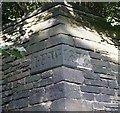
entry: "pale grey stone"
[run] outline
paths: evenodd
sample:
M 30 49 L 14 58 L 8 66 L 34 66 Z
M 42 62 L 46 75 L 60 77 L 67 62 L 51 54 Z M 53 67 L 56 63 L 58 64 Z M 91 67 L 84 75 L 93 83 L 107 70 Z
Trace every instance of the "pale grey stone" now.
M 53 102 L 51 106 L 51 111 L 92 111 L 92 103 L 84 101 L 71 99 L 67 99 L 63 98 L 64 99 L 60 99 Z
M 118 86 L 117 81 L 113 80 L 109 80 L 108 83 L 110 88 L 114 89 L 118 89 Z
M 31 73 L 33 74 L 36 73 L 52 68 L 63 65 L 71 67 L 82 68 L 92 69 L 92 67 L 90 57 L 88 53 L 89 52 L 87 52 L 83 50 L 72 47 L 65 45 L 58 45 L 58 46 L 47 49 L 33 54 L 32 57 Z
M 109 95 L 101 94 L 97 94 L 99 95 L 95 95 L 95 99 L 100 102 L 110 102 L 110 96 Z

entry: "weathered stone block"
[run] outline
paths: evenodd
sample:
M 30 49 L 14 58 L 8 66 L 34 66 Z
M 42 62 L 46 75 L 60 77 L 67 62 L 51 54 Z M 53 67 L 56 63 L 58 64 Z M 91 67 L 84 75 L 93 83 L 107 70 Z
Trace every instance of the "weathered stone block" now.
M 100 93 L 100 89 L 98 87 L 92 86 L 81 86 L 81 90 L 82 92 L 93 93 Z
M 110 68 L 110 63 L 106 61 L 99 60 L 95 59 L 91 59 L 91 63 L 94 65 L 99 66 Z
M 5 91 L 6 89 L 6 85 L 2 85 L 2 91 Z
M 116 72 L 120 71 L 117 69 L 119 69 L 118 64 L 114 64 L 112 63 L 110 64 L 112 71 Z
M 12 63 L 13 66 L 15 66 L 19 65 L 21 61 L 18 59 L 13 62 Z
M 95 110 L 104 110 L 104 103 L 94 102 L 93 105 L 93 109 Z M 99 111 L 95 111 L 97 112 Z
M 106 68 L 104 68 L 101 66 L 99 66 L 93 65 L 93 71 L 96 73 L 107 74 L 107 72 Z
M 102 60 L 105 61 L 110 61 L 110 57 L 108 56 L 102 55 Z
M 28 105 L 28 98 L 23 98 L 25 99 L 14 100 L 16 101 L 11 101 L 8 106 L 9 109 L 14 109 L 27 107 Z
M 45 92 L 44 88 L 39 88 L 41 89 L 33 90 L 31 93 L 31 95 L 29 99 L 29 103 L 31 104 L 35 104 L 43 102 L 45 97 Z
M 2 100 L 2 104 L 6 104 L 10 102 L 11 100 L 12 102 L 12 96 L 10 96 L 3 98 L 3 96 L 1 102 Z
M 58 47 L 54 47 L 37 53 L 34 53 L 32 56 L 31 73 L 37 73 L 47 69 L 51 69 L 49 68 L 54 67 L 61 65 L 62 63 L 62 55 L 61 57 L 62 53 L 61 46 L 56 46 Z
M 99 86 L 103 87 L 101 86 L 105 87 L 108 87 L 108 85 L 107 81 L 103 80 L 94 80 L 86 79 L 85 82 L 86 85 L 96 86 L 100 87 Z
M 13 96 L 13 98 L 14 100 L 27 97 L 31 94 L 30 93 L 29 91 L 20 91 L 22 92 L 19 91 L 18 93 L 14 93 Z
M 66 34 L 69 33 L 67 29 L 66 28 L 65 24 L 60 23 L 62 24 L 57 24 L 56 26 L 49 28 L 51 29 L 46 29 L 45 34 L 44 32 L 46 38 L 47 37 L 48 37 L 56 35 L 60 33 Z
M 63 34 L 58 34 L 58 35 L 48 38 L 47 43 L 47 47 L 55 46 L 56 45 L 61 44 L 65 44 L 72 45 L 73 47 L 74 43 L 73 38 L 70 36 Z
M 11 72 L 12 68 L 11 66 L 9 69 L 8 67 L 8 69 L 4 71 L 4 75 L 5 75 Z
M 53 70 L 50 70 L 46 71 L 42 73 L 41 74 L 41 79 L 45 79 L 53 76 Z
M 27 51 L 30 53 L 34 53 L 45 49 L 47 44 L 45 40 L 44 41 L 38 42 L 34 44 L 27 48 Z
M 94 49 L 91 42 L 90 41 L 77 38 L 74 38 L 76 48 L 77 47 L 86 49 L 93 50 Z
M 24 78 L 19 80 L 18 79 L 17 84 L 24 85 L 25 83 L 25 79 Z
M 82 96 L 83 101 L 84 99 L 87 100 L 93 101 L 94 99 L 94 95 L 90 93 L 83 93 Z
M 29 66 L 31 62 L 30 60 L 26 60 L 20 64 L 20 68 L 23 68 Z
M 12 87 L 12 83 L 7 83 L 3 86 L 2 87 L 2 91 L 6 91 L 7 89 L 7 91 L 12 89 L 13 85 Z
M 114 96 L 115 94 L 115 90 L 113 89 L 105 88 L 101 88 L 101 93 L 104 94 L 110 95 Z
M 53 83 L 53 81 L 52 77 L 48 77 L 50 78 L 42 79 L 39 81 L 33 84 L 35 85 L 32 85 L 36 88 L 37 87 L 44 87 Z
M 31 83 L 27 83 L 29 84 L 24 85 L 23 90 L 29 90 L 33 88 L 33 84 Z
M 63 99 L 56 100 L 52 103 L 51 107 L 51 111 L 65 111 L 65 101 L 66 101 L 63 97 Z
M 3 92 L 2 91 L 3 95 L 5 95 L 6 97 L 12 95 L 13 94 L 12 90 L 8 90 Z
M 100 78 L 112 80 L 115 80 L 116 78 L 117 77 L 113 75 L 103 74 L 99 74 Z
M 80 87 L 78 85 L 71 83 L 66 83 L 68 82 L 64 83 L 64 90 L 65 98 L 79 99 L 81 98 L 80 95 Z
M 27 83 L 29 84 L 21 85 L 20 85 L 12 89 L 12 90 L 14 93 L 26 90 L 27 91 L 33 88 L 33 83 Z
M 120 87 L 118 91 L 118 96 L 120 96 Z
M 50 110 L 45 108 L 47 107 L 40 105 L 33 105 L 35 106 L 24 108 L 23 107 L 22 111 L 30 111 L 28 112 L 33 111 L 39 111 L 39 112 L 43 111 L 47 111 Z
M 16 59 L 15 56 L 12 56 L 5 59 L 6 64 L 7 63 L 12 62 Z
M 34 82 L 40 80 L 41 77 L 40 74 L 35 74 L 37 75 L 32 75 L 25 78 L 25 82 L 27 83 Z
M 58 45 L 58 46 L 45 50 L 44 50 L 40 52 L 34 53 L 32 56 L 32 64 L 31 73 L 34 74 L 32 73 L 37 73 L 45 70 L 48 69 L 59 66 L 63 65 L 75 67 L 80 68 L 84 68 L 91 69 L 91 65 L 90 58 L 88 52 L 84 51 L 80 49 L 75 48 L 65 45 Z
M 8 82 L 11 82 L 16 80 L 21 79 L 25 77 L 30 75 L 30 71 L 24 71 L 26 72 L 22 72 L 18 74 L 16 74 L 13 76 L 9 77 Z
M 100 53 L 90 52 L 89 53 L 91 58 L 98 59 L 100 60 L 101 58 L 101 54 Z
M 93 71 L 86 70 L 82 72 L 84 73 L 83 74 L 86 79 L 95 79 L 96 80 L 100 79 L 99 75 L 92 72 Z
M 53 100 L 59 99 L 62 98 L 77 98 L 75 99 L 80 98 L 80 87 L 77 85 L 66 82 L 61 82 L 59 83 L 58 83 L 52 86 L 50 86 L 46 88 L 46 92 L 47 94 L 46 95 L 48 99 Z
M 64 84 L 54 84 L 56 85 L 49 86 L 45 88 L 46 94 L 46 99 L 49 100 L 54 100 L 62 98 L 64 98 L 64 94 L 65 96 L 64 91 Z
M 63 66 L 58 68 L 57 68 L 53 70 L 53 75 L 54 73 L 53 80 L 54 82 L 65 81 L 67 81 L 76 83 L 80 83 L 80 84 L 84 82 L 84 79 L 82 71 L 69 68 Z
M 110 96 L 109 95 L 101 94 L 97 94 L 99 95 L 95 95 L 95 99 L 100 102 L 110 102 Z
M 12 64 L 11 63 L 7 63 L 2 66 L 2 70 L 6 70 L 12 66 Z
M 110 109 L 112 112 L 113 113 L 115 113 L 119 112 L 120 108 L 118 103 L 105 103 L 104 105 L 105 107 Z
M 113 80 L 109 80 L 108 83 L 109 87 L 113 89 L 118 89 L 118 86 L 117 81 Z
M 21 69 L 23 71 L 21 72 L 29 71 L 31 67 L 30 65 Z
M 76 68 L 84 68 L 90 70 L 92 69 L 91 60 L 88 52 L 81 49 L 74 48 L 69 46 L 63 46 L 63 65 Z
M 15 104 L 14 105 L 18 107 L 16 108 L 22 108 L 28 106 L 29 103 L 28 98 L 23 98 L 25 99 L 16 100 Z
M 92 103 L 84 101 L 71 99 L 66 99 L 62 98 L 64 99 L 60 99 L 53 102 L 51 106 L 51 111 L 92 111 Z

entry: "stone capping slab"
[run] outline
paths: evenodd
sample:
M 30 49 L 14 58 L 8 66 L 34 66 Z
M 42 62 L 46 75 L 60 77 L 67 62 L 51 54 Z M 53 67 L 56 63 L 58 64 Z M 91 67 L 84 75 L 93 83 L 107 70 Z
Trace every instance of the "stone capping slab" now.
M 46 70 L 56 67 L 64 65 L 65 66 L 76 68 L 83 68 L 87 69 L 92 70 L 91 59 L 88 52 L 81 49 L 80 49 L 66 45 L 57 45 L 57 46 L 41 51 L 37 52 L 32 54 L 32 59 L 31 70 L 31 74 L 33 74 L 45 71 Z

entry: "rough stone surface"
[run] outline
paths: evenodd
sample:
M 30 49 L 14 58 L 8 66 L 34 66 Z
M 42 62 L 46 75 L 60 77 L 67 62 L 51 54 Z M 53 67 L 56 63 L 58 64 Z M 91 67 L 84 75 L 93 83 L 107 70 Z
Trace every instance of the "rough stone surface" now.
M 41 89 L 33 90 L 32 91 L 29 99 L 29 103 L 32 104 L 37 104 L 41 102 L 43 102 L 44 97 L 45 93 L 45 91 L 42 87 Z
M 100 94 L 96 95 L 95 94 L 95 99 L 100 102 L 110 102 L 110 96 L 102 94 L 98 95 Z
M 87 100 L 93 101 L 94 99 L 94 94 L 88 93 L 83 93 L 82 96 L 83 101 L 84 99 Z
M 100 60 L 101 59 L 101 55 L 98 53 L 93 52 L 89 52 L 91 58 L 98 59 Z
M 75 48 L 65 45 L 58 45 L 58 46 L 50 48 L 51 49 L 47 49 L 33 54 L 32 57 L 32 62 L 31 73 L 36 73 L 41 72 L 50 68 L 51 68 L 63 65 L 70 66 L 78 68 L 87 68 L 91 69 L 91 65 L 90 58 L 88 52 L 85 51 L 80 49 Z
M 108 83 L 110 88 L 114 89 L 118 88 L 117 82 L 113 80 L 109 80 Z
M 37 81 L 41 78 L 40 74 L 37 74 L 33 76 L 29 76 L 25 78 L 25 82 L 28 83 Z
M 105 94 L 114 96 L 115 94 L 115 90 L 107 88 L 101 88 L 102 95 L 103 94 Z
M 93 105 L 94 110 L 104 110 L 104 103 L 94 102 Z
M 96 86 L 101 87 L 108 87 L 108 85 L 107 81 L 99 80 L 92 80 L 86 79 L 85 82 L 86 85 Z
M 10 111 L 87 111 L 93 113 L 93 111 L 102 110 L 102 111 L 109 110 L 117 110 L 120 102 L 120 73 L 119 69 L 120 65 L 118 52 L 118 48 L 114 46 L 114 43 L 105 36 L 103 37 L 107 41 L 102 41 L 102 35 L 103 34 L 99 35 L 97 31 L 89 29 L 88 26 L 78 26 L 81 24 L 72 16 L 72 11 L 67 5 L 60 5 L 63 3 L 48 3 L 44 10 L 37 10 L 27 18 L 25 18 L 22 21 L 7 27 L 8 28 L 3 29 L 3 36 L 6 35 L 11 38 L 15 37 L 19 37 L 24 40 L 22 45 L 27 51 L 23 58 L 17 58 L 13 56 L 6 58 L 0 59 L 0 89 L 0 97 L 2 93 L 2 103 L 0 103 L 0 108 L 2 105 L 3 112 Z M 91 18 L 94 20 L 98 20 L 99 18 L 89 14 L 89 16 L 87 13 L 83 14 L 77 9 L 74 14 L 81 14 L 77 16 L 79 21 L 83 15 L 87 20 L 86 16 Z M 25 33 L 22 37 L 18 29 L 22 27 L 24 31 L 25 29 Z M 85 25 L 86 25 L 90 22 L 86 23 L 85 21 Z
M 81 86 L 81 90 L 82 92 L 93 93 L 100 93 L 100 89 L 98 87 L 92 86 Z
M 87 79 L 92 79 L 99 80 L 100 79 L 99 75 L 92 72 L 88 70 L 85 70 L 83 73 L 84 77 Z
M 54 103 L 50 106 L 53 106 L 51 107 L 51 111 L 91 111 L 92 109 L 92 105 L 89 101 L 88 103 L 84 101 L 83 102 L 79 100 L 69 99 L 63 99 L 65 98 L 52 102 Z
M 62 98 L 77 98 L 75 99 L 80 98 L 80 87 L 78 85 L 67 83 L 69 82 L 61 82 L 52 86 L 47 87 L 46 90 L 46 95 L 48 99 L 53 100 L 54 100 Z
M 42 87 L 52 84 L 53 80 L 52 81 L 52 77 L 50 77 L 48 78 L 39 80 L 39 81 L 34 83 L 34 87 L 37 88 L 38 87 Z
M 52 47 L 50 46 L 54 46 L 60 44 L 74 45 L 74 42 L 72 37 L 64 34 L 58 34 L 58 35 L 48 38 L 47 43 L 47 48 Z
M 82 71 L 69 68 L 62 66 L 64 67 L 60 67 L 54 70 L 53 73 L 54 74 L 53 78 L 54 82 L 65 81 L 73 82 L 76 83 L 80 84 L 84 82 L 84 79 Z

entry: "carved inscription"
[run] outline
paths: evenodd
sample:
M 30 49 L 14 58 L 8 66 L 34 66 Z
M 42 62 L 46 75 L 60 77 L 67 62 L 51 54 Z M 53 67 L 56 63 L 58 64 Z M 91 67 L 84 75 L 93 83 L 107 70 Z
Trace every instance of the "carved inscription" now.
M 83 68 L 87 67 L 86 68 L 92 69 L 91 61 L 90 58 L 89 53 L 81 49 L 79 49 L 71 47 L 63 46 L 63 57 L 64 55 L 63 63 L 66 65 L 77 67 Z
M 58 47 L 55 47 L 41 51 L 33 54 L 32 56 L 32 60 L 31 71 L 32 73 L 36 73 L 47 69 L 58 65 L 60 61 L 61 63 L 62 61 L 62 51 L 61 46 L 56 46 Z
M 48 49 L 44 50 L 33 54 L 32 57 L 31 73 L 38 73 L 45 70 L 55 67 L 63 65 L 72 66 L 80 68 L 82 67 L 83 68 L 91 68 L 91 62 L 88 52 L 85 51 L 81 49 L 79 49 L 65 45 L 61 45 Z

